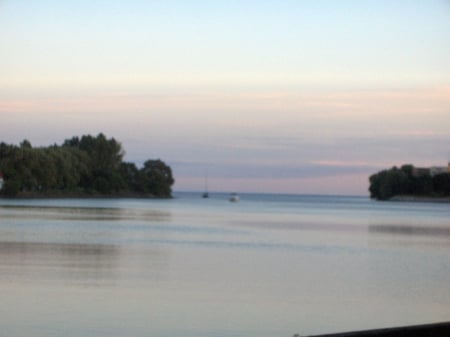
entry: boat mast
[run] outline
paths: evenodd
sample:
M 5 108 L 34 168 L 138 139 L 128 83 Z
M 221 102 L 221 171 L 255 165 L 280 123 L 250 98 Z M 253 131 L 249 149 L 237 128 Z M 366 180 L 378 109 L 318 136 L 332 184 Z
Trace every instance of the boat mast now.
M 208 186 L 208 171 L 206 171 L 205 176 L 205 184 L 204 189 L 203 198 L 207 198 L 209 197 Z

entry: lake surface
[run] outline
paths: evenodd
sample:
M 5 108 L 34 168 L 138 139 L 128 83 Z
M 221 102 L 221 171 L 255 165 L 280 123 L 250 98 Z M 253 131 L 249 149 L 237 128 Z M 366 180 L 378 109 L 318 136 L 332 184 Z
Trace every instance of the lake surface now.
M 165 336 L 169 337 L 232 336 L 257 337 L 305 335 L 446 321 L 450 320 L 450 204 L 375 202 L 363 197 L 341 197 L 244 194 L 238 203 L 229 202 L 226 194 L 211 194 L 210 199 L 202 199 L 200 194 L 178 193 L 173 200 L 104 199 L 86 200 L 0 200 L 0 336 L 16 337 L 80 337 Z

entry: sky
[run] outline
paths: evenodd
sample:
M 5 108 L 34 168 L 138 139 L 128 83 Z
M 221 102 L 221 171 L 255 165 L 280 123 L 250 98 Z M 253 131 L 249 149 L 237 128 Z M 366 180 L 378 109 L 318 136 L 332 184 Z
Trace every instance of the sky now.
M 145 160 L 160 158 L 173 168 L 176 191 L 201 191 L 207 175 L 210 191 L 242 192 L 368 195 L 368 176 L 380 170 L 409 163 L 419 166 L 446 166 L 450 158 L 450 0 L 344 0 L 340 1 L 310 0 L 147 1 L 141 0 L 114 1 L 92 0 L 0 0 L 0 141 L 16 144 L 27 138 L 34 146 L 47 146 L 75 136 L 103 133 L 120 141 L 126 153 L 124 160 L 141 165 Z

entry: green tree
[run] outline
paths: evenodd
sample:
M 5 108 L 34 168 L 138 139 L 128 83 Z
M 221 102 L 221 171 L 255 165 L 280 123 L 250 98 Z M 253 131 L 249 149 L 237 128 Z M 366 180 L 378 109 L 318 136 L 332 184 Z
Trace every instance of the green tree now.
M 424 196 L 450 196 L 450 174 L 446 173 L 437 175 L 433 177 L 426 175 L 414 176 L 414 167 L 411 165 L 404 165 L 399 169 L 395 166 L 389 170 L 383 170 L 370 176 L 369 180 L 370 183 L 369 190 L 371 198 L 382 200 L 386 200 L 394 196 L 399 195 Z
M 160 160 L 149 160 L 145 162 L 144 167 L 140 170 L 132 163 L 121 162 L 124 154 L 121 144 L 113 138 L 109 139 L 103 133 L 96 136 L 86 135 L 65 140 L 62 146 L 54 145 L 47 147 L 32 148 L 30 141 L 25 140 L 18 146 L 0 143 L 0 169 L 5 181 L 1 194 L 9 196 L 15 196 L 22 193 L 49 193 L 56 192 L 61 195 L 80 192 L 98 194 L 116 194 L 120 192 L 137 193 L 162 197 L 169 197 L 171 193 L 171 187 L 174 181 L 170 167 Z
M 89 170 L 82 175 L 80 184 L 87 190 L 96 191 L 106 194 L 123 189 L 124 183 L 118 171 L 120 167 L 124 153 L 121 144 L 113 138 L 107 139 L 105 135 L 101 133 L 95 137 L 88 135 L 82 136 L 81 138 L 75 137 L 64 142 L 64 146 L 78 149 L 86 153 L 89 158 Z
M 138 185 L 138 179 L 139 171 L 135 164 L 133 163 L 132 163 L 125 162 L 120 165 L 119 169 L 119 173 L 125 186 L 125 189 L 130 190 L 139 190 Z
M 144 167 L 139 171 L 138 178 L 138 184 L 141 191 L 145 193 L 149 193 L 159 197 L 167 197 L 171 196 L 171 186 L 173 185 L 174 181 L 172 174 L 171 168 L 162 161 L 158 159 L 159 160 L 148 160 L 144 163 Z
M 432 181 L 433 185 L 433 189 L 436 194 L 443 197 L 450 196 L 450 173 L 443 173 L 437 175 L 433 177 Z
M 390 198 L 395 195 L 405 194 L 408 188 L 407 184 L 408 180 L 407 174 L 402 170 L 395 167 L 389 170 L 383 170 L 377 174 L 373 175 L 369 178 L 370 182 L 369 190 L 372 198 L 375 198 L 381 200 L 385 200 Z

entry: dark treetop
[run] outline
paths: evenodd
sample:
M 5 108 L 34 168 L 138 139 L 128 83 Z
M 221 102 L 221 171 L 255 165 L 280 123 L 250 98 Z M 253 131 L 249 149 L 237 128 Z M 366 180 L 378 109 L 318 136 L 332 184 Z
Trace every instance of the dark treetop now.
M 369 189 L 371 198 L 379 200 L 387 200 L 397 196 L 406 196 L 424 198 L 443 198 L 450 197 L 450 173 L 431 174 L 425 170 L 425 172 L 420 171 L 424 169 L 418 169 L 411 165 L 404 165 L 399 168 L 395 167 L 388 170 L 384 170 L 370 176 L 370 185 Z
M 44 147 L 33 148 L 29 141 L 25 140 L 18 146 L 0 143 L 0 171 L 3 175 L 4 185 L 0 192 L 5 197 L 38 197 L 42 196 L 57 197 L 87 197 L 92 196 L 133 197 L 159 197 L 164 198 L 171 197 L 171 188 L 174 182 L 171 169 L 161 160 L 147 160 L 142 168 L 138 169 L 135 164 L 122 161 L 124 153 L 121 144 L 113 138 L 108 139 L 101 133 L 95 137 L 86 135 L 65 140 L 63 144 Z

